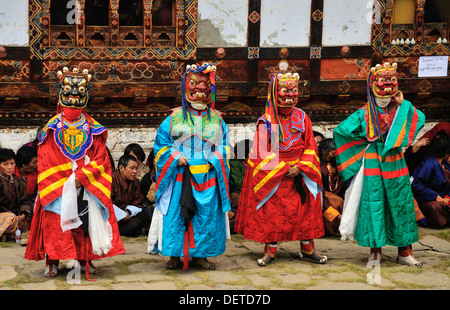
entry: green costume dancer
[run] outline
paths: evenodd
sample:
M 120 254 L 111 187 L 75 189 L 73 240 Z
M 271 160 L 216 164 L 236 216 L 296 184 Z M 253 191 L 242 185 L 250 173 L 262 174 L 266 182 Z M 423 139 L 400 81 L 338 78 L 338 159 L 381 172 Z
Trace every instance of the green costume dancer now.
M 386 245 L 399 247 L 397 262 L 409 265 L 419 266 L 423 265 L 413 257 L 411 244 L 418 241 L 418 234 L 409 172 L 404 159 L 402 149 L 412 144 L 417 134 L 424 125 L 425 116 L 408 101 L 403 99 L 403 94 L 399 91 L 396 73 L 397 65 L 387 63 L 383 66 L 378 65 L 371 70 L 368 79 L 368 103 L 358 110 L 337 126 L 334 132 L 334 139 L 336 146 L 336 158 L 341 178 L 345 180 L 353 178 L 352 183 L 346 194 L 340 229 L 341 236 L 356 239 L 359 245 L 372 248 L 369 260 L 381 261 L 381 248 Z

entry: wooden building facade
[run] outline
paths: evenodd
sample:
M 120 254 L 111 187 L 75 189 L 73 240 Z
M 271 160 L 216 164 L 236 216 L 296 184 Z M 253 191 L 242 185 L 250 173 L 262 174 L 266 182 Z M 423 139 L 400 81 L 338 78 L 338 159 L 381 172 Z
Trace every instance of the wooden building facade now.
M 425 113 L 429 121 L 450 120 L 450 89 L 448 76 L 425 78 L 418 78 L 419 58 L 423 56 L 450 56 L 448 1 L 432 0 L 354 0 L 345 1 L 325 0 L 27 0 L 0 0 L 0 12 L 9 13 L 8 27 L 0 27 L 0 126 L 43 125 L 56 111 L 56 72 L 63 67 L 86 69 L 93 75 L 92 98 L 87 111 L 106 126 L 143 125 L 156 128 L 171 108 L 181 105 L 181 80 L 186 65 L 206 61 L 215 63 L 218 67 L 217 108 L 223 112 L 227 123 L 252 123 L 263 113 L 270 76 L 282 68 L 299 73 L 301 79 L 299 107 L 303 108 L 314 121 L 338 122 L 366 102 L 367 75 L 371 66 L 386 61 L 398 63 L 400 87 L 406 97 Z M 16 17 L 26 18 L 21 25 Z M 21 35 L 26 38 L 17 43 Z

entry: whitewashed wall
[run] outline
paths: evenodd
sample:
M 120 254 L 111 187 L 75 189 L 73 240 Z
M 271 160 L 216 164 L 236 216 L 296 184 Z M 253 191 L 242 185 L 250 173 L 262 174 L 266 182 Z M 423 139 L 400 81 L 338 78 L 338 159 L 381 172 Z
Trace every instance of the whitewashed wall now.
M 371 40 L 372 6 L 374 1 L 370 0 L 348 0 L 344 1 L 328 0 L 324 0 L 323 15 L 323 28 L 322 45 L 325 46 L 362 45 L 371 45 Z
M 197 41 L 198 47 L 242 47 L 247 46 L 247 36 L 248 0 L 198 0 L 198 21 L 197 32 L 198 30 Z
M 262 0 L 261 5 L 260 47 L 294 46 L 298 47 L 309 46 L 310 42 L 310 22 L 311 0 L 284 0 L 280 1 L 268 0 Z
M 198 0 L 198 29 L 197 41 L 198 47 L 247 47 L 248 0 Z M 311 0 L 284 0 L 280 1 L 268 0 L 262 0 L 260 19 L 261 23 L 260 32 L 260 47 L 267 47 L 290 46 L 309 46 L 310 28 L 310 14 Z
M 107 145 L 111 152 L 116 164 L 119 158 L 123 153 L 126 146 L 131 143 L 137 143 L 142 146 L 147 156 L 152 148 L 155 140 L 157 128 L 137 128 L 112 128 L 108 129 L 108 136 Z M 7 128 L 0 128 L 0 147 L 13 149 L 16 152 L 22 145 L 31 141 L 35 138 L 38 127 L 9 127 Z M 230 135 L 231 145 L 234 146 L 236 142 L 246 139 L 252 140 L 255 129 L 253 122 L 248 124 L 232 124 L 228 125 Z M 333 131 L 337 124 L 326 122 L 313 123 L 313 130 L 319 131 L 327 138 L 332 138 Z M 431 122 L 426 124 L 418 136 L 419 137 L 433 127 L 437 123 Z
M 28 9 L 28 0 L 0 0 L 0 46 L 28 46 L 29 40 Z

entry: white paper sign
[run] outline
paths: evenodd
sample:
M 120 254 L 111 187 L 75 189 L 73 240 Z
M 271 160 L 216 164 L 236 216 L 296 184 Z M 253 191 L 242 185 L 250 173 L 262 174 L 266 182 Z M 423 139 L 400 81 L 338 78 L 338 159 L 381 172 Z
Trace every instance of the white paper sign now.
M 445 77 L 447 76 L 449 56 L 423 56 L 419 58 L 419 64 L 418 77 Z

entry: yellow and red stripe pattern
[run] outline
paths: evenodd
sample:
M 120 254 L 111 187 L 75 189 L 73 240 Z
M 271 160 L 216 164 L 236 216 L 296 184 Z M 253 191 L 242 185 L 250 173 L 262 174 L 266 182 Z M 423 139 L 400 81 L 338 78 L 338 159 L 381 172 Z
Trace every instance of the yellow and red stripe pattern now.
M 320 169 L 320 161 L 316 149 L 308 148 L 310 149 L 306 149 L 300 157 L 298 161 L 295 165 L 306 175 L 313 181 L 317 184 L 322 184 L 322 179 Z
M 100 164 L 95 161 L 91 161 L 91 162 L 75 171 L 77 177 L 86 189 L 100 200 L 103 204 L 110 199 L 111 195 L 111 186 L 112 182 L 111 171 L 110 165 Z
M 111 188 L 112 179 L 111 176 L 111 167 L 108 154 L 104 143 L 96 142 L 88 149 L 86 154 L 92 160 L 86 165 L 84 157 L 76 162 L 76 168 L 75 173 L 73 170 L 72 164 L 67 157 L 59 155 L 61 152 L 52 139 L 47 139 L 39 146 L 38 178 L 39 197 L 42 205 L 46 205 L 62 195 L 62 191 L 65 183 L 73 173 L 76 177 L 86 189 L 100 200 L 105 206 L 110 204 Z M 103 136 L 94 136 L 94 139 L 103 139 Z
M 72 166 L 70 162 L 62 164 L 46 169 L 42 172 L 38 174 L 38 182 L 40 199 L 45 205 L 52 201 L 58 197 L 62 194 L 62 189 L 64 184 L 68 179 L 72 173 Z M 44 202 L 48 201 L 48 203 Z
M 290 166 L 283 161 L 280 161 L 279 157 L 273 152 L 268 152 L 264 153 L 264 157 L 257 156 L 259 157 L 252 156 L 248 161 L 248 173 L 250 173 L 252 177 L 253 190 L 255 195 L 255 198 L 258 203 L 268 195 L 272 191 L 275 186 L 281 182 L 288 170 Z M 252 155 L 254 149 L 252 147 Z

